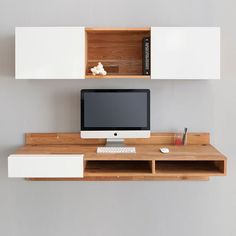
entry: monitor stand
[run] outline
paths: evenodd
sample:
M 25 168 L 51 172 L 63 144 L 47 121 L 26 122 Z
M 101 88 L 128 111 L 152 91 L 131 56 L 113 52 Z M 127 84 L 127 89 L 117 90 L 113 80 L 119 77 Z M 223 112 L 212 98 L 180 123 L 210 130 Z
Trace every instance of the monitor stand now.
M 124 147 L 126 146 L 124 142 L 124 139 L 114 138 L 108 138 L 107 140 L 106 138 L 106 143 L 105 147 Z

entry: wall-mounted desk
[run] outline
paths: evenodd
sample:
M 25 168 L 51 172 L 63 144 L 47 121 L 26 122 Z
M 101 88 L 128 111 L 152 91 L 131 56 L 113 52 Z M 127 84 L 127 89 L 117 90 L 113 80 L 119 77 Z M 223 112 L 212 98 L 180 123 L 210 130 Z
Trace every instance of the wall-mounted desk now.
M 31 180 L 116 180 L 208 180 L 210 176 L 226 176 L 227 159 L 210 144 L 210 135 L 207 133 L 188 133 L 188 145 L 180 146 L 174 145 L 174 133 L 153 133 L 149 139 L 132 139 L 126 140 L 126 145 L 136 146 L 136 154 L 97 154 L 96 151 L 97 146 L 104 145 L 105 140 L 90 139 L 90 140 L 81 139 L 79 133 L 53 133 L 49 134 L 26 134 L 26 145 L 18 149 L 14 155 L 9 156 L 8 162 L 9 177 L 19 177 Z M 168 147 L 170 151 L 168 154 L 163 154 L 158 150 L 164 146 Z

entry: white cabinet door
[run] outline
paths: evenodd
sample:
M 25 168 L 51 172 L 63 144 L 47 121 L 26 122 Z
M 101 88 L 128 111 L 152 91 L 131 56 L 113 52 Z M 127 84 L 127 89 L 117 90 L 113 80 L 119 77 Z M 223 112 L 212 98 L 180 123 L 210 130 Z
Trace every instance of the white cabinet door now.
M 19 154 L 15 155 L 10 155 L 8 158 L 8 177 L 25 178 L 29 177 L 36 178 L 76 178 L 83 177 L 84 171 L 83 159 L 83 155 L 59 155 L 61 154 L 55 155 L 24 155 Z
M 220 79 L 220 28 L 216 27 L 151 27 L 151 78 L 154 79 Z
M 81 79 L 85 78 L 85 32 L 84 27 L 17 27 L 15 31 L 15 75 L 16 79 Z

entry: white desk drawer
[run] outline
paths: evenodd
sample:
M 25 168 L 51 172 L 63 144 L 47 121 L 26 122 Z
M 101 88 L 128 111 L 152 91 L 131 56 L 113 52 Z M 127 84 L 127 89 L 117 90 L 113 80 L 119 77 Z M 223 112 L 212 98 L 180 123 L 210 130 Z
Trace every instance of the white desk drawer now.
M 43 155 L 39 154 L 31 155 L 19 154 L 14 155 L 10 155 L 8 158 L 8 177 L 25 178 L 29 177 L 40 178 L 76 178 L 83 177 L 84 171 L 83 156 L 85 155 L 80 154 L 74 155 L 65 154 L 67 155 Z

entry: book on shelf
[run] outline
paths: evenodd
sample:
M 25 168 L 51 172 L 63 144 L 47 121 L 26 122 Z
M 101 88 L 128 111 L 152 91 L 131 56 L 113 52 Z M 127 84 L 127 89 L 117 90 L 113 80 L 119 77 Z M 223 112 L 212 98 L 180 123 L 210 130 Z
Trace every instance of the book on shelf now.
M 150 37 L 144 37 L 143 40 L 142 44 L 143 52 L 143 75 L 150 75 Z

